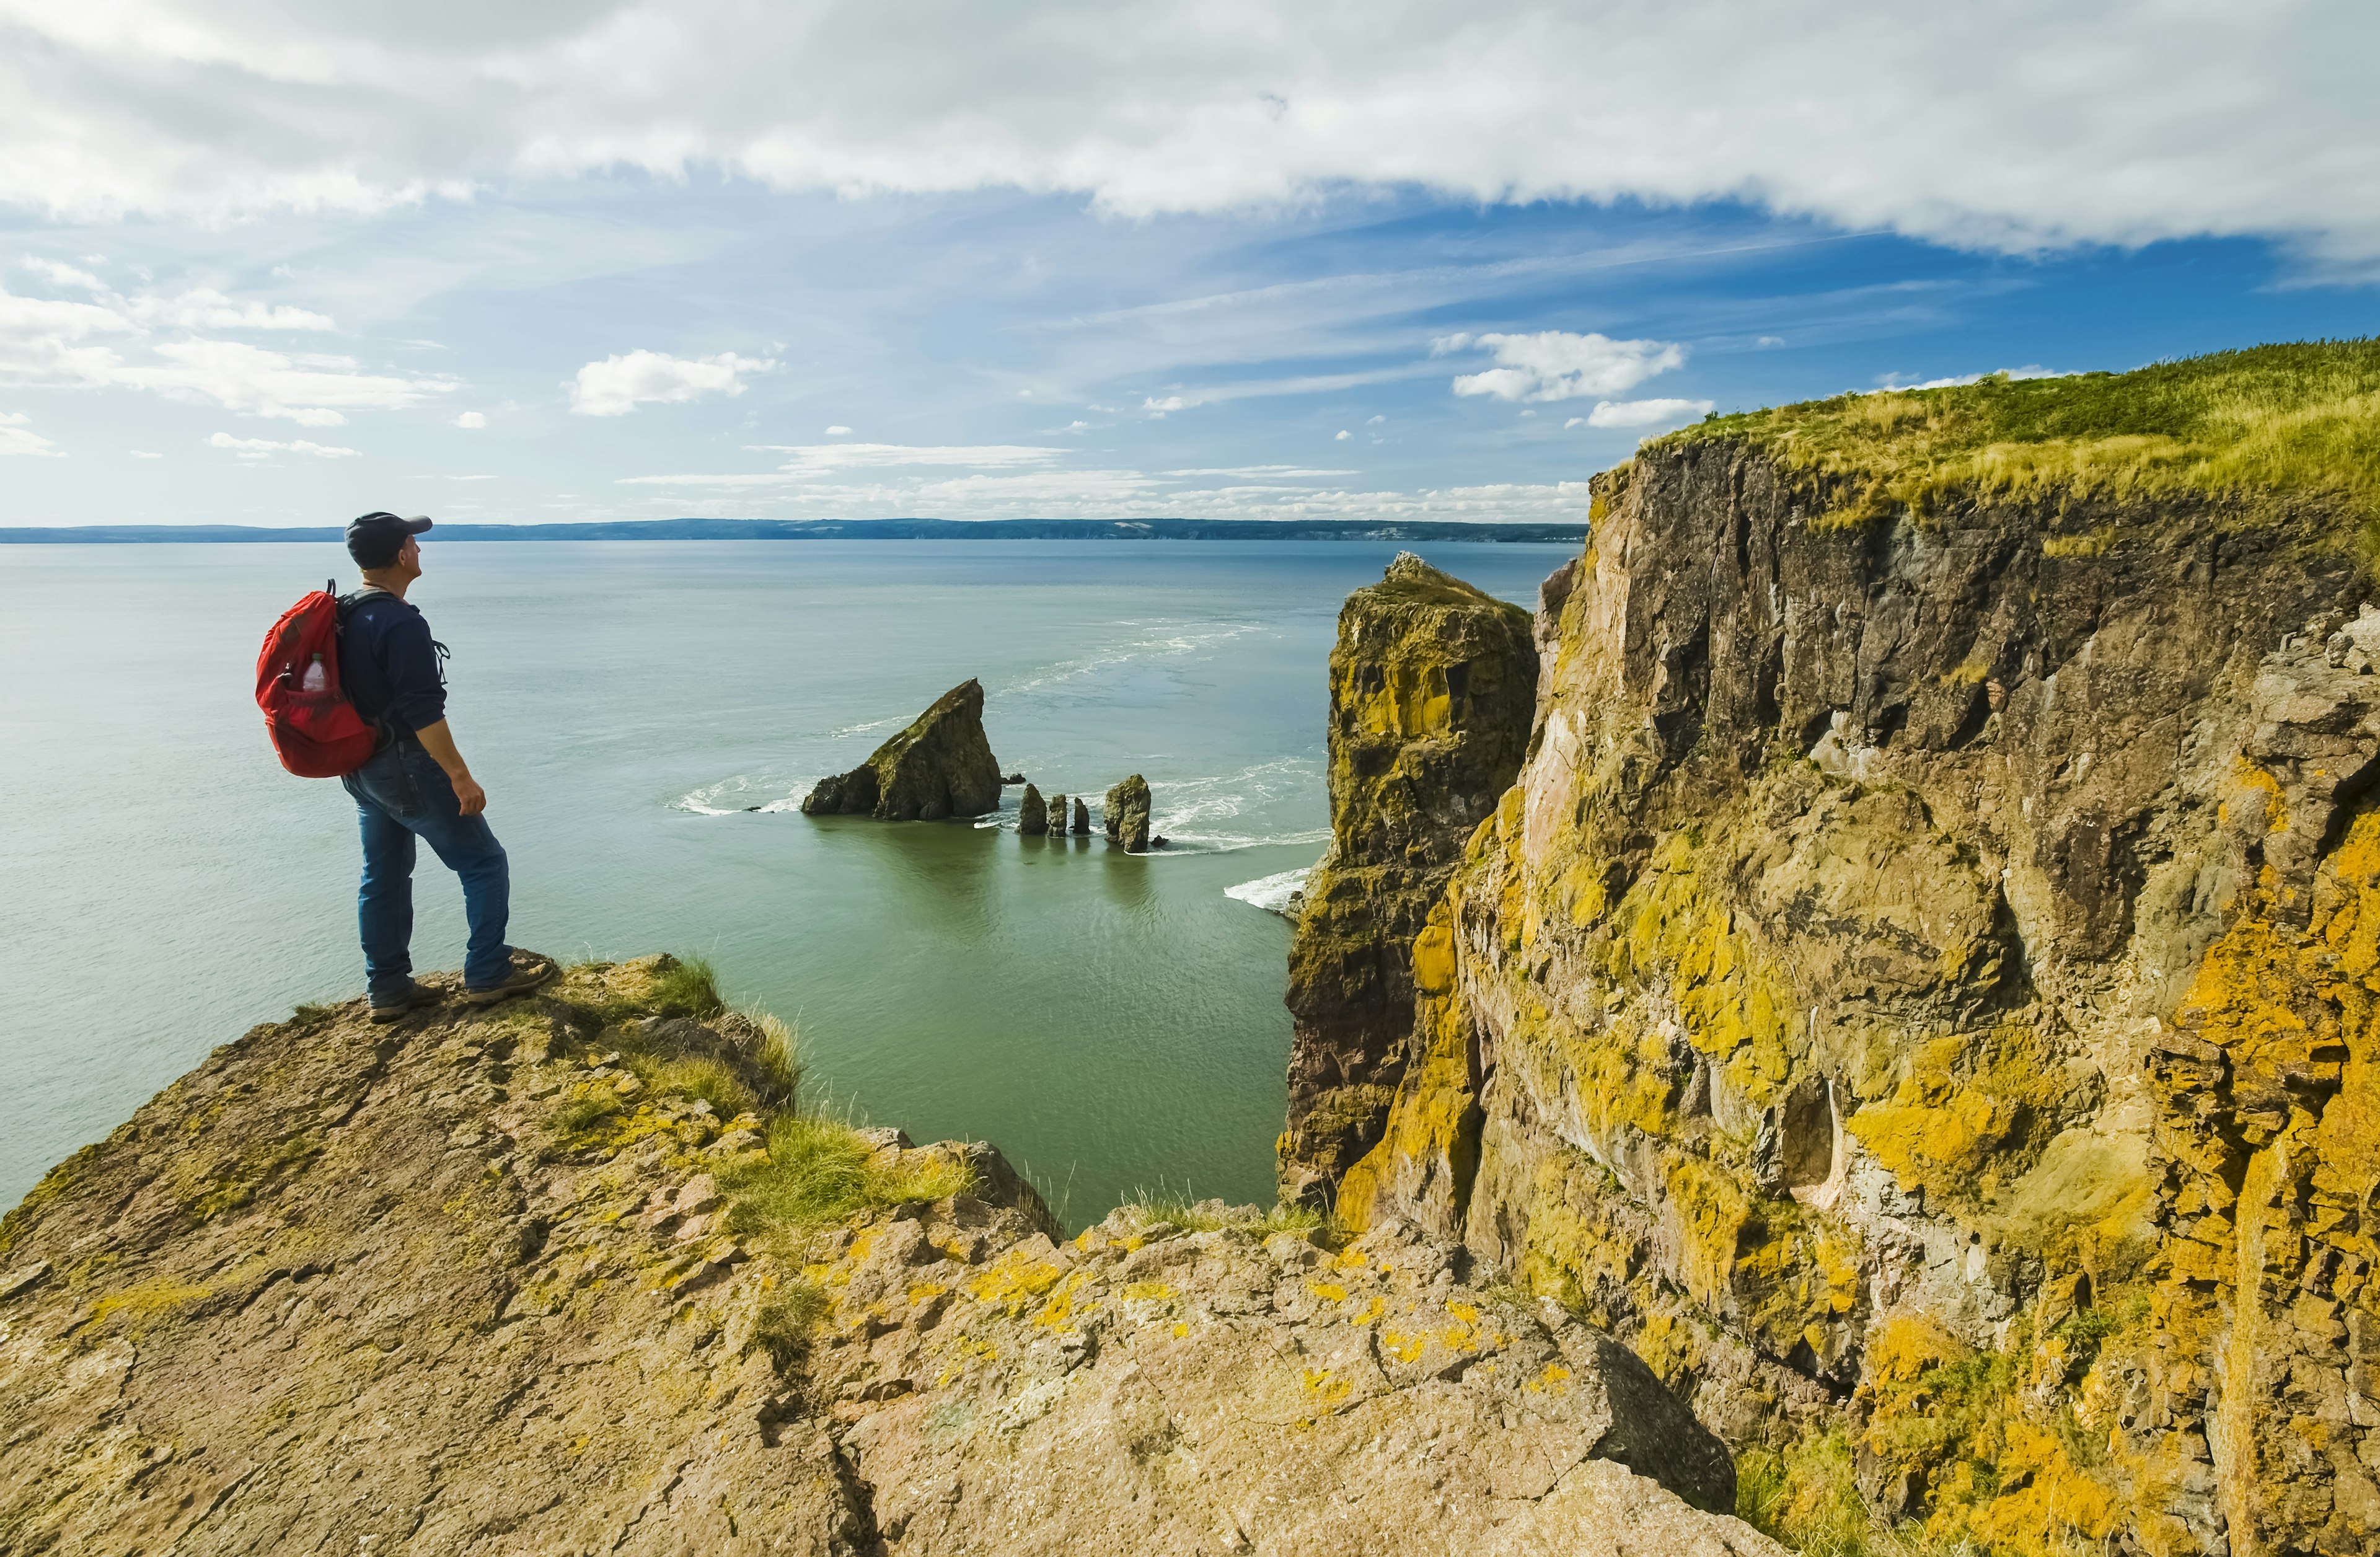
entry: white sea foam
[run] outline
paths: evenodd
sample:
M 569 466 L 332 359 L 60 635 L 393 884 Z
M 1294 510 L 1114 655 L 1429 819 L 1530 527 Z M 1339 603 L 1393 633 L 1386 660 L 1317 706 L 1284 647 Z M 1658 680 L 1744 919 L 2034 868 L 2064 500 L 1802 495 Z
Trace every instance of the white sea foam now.
M 1169 619 L 1126 619 L 1109 624 L 1130 634 L 1123 639 L 1084 655 L 1037 669 L 988 691 L 987 704 L 995 704 L 1011 698 L 1061 685 L 1135 661 L 1190 657 L 1208 648 L 1261 629 L 1258 622 L 1189 622 Z
M 1281 872 L 1225 888 L 1225 896 L 1284 916 L 1289 914 L 1292 897 L 1301 893 L 1314 868 L 1310 866 Z
M 1328 828 L 1284 831 L 1265 828 L 1277 807 L 1323 793 L 1327 781 L 1322 764 L 1314 759 L 1295 757 L 1274 760 L 1227 774 L 1162 781 L 1152 785 L 1156 806 L 1151 831 L 1167 836 L 1171 843 L 1207 852 L 1280 845 L 1303 845 L 1328 841 Z
M 812 777 L 789 782 L 777 775 L 766 774 L 735 775 L 691 791 L 668 803 L 668 808 L 704 816 L 727 816 L 754 810 L 771 812 L 798 809 L 800 800 L 818 781 Z

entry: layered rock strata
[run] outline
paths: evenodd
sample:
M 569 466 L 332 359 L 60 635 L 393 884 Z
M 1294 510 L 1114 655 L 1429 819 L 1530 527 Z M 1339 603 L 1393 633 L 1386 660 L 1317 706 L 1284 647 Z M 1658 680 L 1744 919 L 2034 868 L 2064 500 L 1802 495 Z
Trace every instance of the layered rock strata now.
M 1150 847 L 1151 793 L 1143 776 L 1134 773 L 1108 790 L 1103 801 L 1104 828 L 1109 841 L 1135 853 L 1145 852 Z
M 944 695 L 902 732 L 886 741 L 858 769 L 820 781 L 802 802 L 801 811 L 809 815 L 868 815 L 886 821 L 929 821 L 986 814 L 998 809 L 1003 779 L 982 727 L 983 688 L 972 678 Z
M 356 1003 L 251 1030 L 50 1174 L 0 1225 L 0 1551 L 275 1554 L 306 1551 L 916 1554 L 1344 1550 L 1778 1557 L 1775 1545 L 1721 1514 L 1733 1482 L 1724 1451 L 1623 1349 L 1563 1315 L 1469 1285 L 1459 1252 L 1392 1225 L 1336 1251 L 1209 1205 L 1198 1232 L 1123 1215 L 1072 1242 L 994 1150 L 772 1119 L 784 1085 L 761 1028 L 730 1014 L 690 1015 L 666 959 L 574 969 L 538 998 L 486 1009 L 447 999 L 382 1028 Z M 820 1227 L 785 1216 L 856 1173 L 879 1186 L 867 1208 Z M 841 1178 L 802 1180 L 797 1162 L 821 1151 Z
M 1999 1551 L 2347 1552 L 2380 1545 L 2380 820 L 2368 789 L 2380 772 L 2380 631 L 2338 520 L 2315 501 L 1952 498 L 1929 517 L 1832 517 L 1826 487 L 1745 444 L 1680 437 L 1598 481 L 1593 543 L 1548 584 L 1536 626 L 1542 664 L 1534 751 L 1415 942 L 1415 1045 L 1382 1141 L 1343 1181 L 1341 1217 L 1411 1219 L 1622 1335 L 1740 1446 L 1828 1432 L 1877 1513 Z
M 1306 883 L 1290 960 L 1289 1005 L 1294 1020 L 1287 1127 L 1278 1148 L 1281 1194 L 1288 1201 L 1327 1205 L 1342 1174 L 1378 1140 L 1407 1060 L 1415 986 L 1412 947 L 1472 833 L 1512 783 L 1525 752 L 1537 670 L 1526 611 L 1485 594 L 1405 553 L 1391 562 L 1380 583 L 1354 591 L 1342 607 L 1330 668 L 1329 780 L 1333 842 Z

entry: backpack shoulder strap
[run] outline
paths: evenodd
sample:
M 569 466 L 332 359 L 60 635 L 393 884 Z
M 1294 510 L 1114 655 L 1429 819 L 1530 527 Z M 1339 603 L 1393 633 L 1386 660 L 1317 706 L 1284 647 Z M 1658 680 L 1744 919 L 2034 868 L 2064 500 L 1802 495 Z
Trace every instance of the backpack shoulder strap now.
M 349 594 L 334 595 L 336 628 L 343 631 L 354 611 L 372 598 L 391 595 L 391 591 L 368 585 Z

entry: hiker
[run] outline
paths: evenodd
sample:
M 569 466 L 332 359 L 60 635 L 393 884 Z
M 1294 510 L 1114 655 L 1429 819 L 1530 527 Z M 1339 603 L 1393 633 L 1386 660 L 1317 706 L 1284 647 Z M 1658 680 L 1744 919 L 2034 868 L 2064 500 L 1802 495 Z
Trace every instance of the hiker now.
M 552 961 L 506 944 L 509 885 L 507 857 L 484 818 L 487 796 L 465 764 L 445 718 L 444 646 L 434 641 L 423 614 L 405 599 L 408 587 L 422 575 L 419 534 L 431 529 L 432 520 L 376 512 L 357 518 L 346 527 L 346 543 L 365 587 L 338 601 L 340 682 L 358 712 L 380 731 L 370 760 L 340 779 L 358 808 L 363 854 L 358 915 L 371 1020 L 393 1022 L 413 1006 L 437 998 L 411 977 L 412 880 L 417 836 L 461 880 L 468 926 L 464 999 L 490 1004 L 541 983 L 554 972 Z

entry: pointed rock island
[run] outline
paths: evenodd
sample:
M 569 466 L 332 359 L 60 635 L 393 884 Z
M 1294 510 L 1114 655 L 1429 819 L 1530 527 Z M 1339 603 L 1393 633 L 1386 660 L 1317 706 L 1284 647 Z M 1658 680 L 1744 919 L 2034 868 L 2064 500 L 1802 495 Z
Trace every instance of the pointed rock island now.
M 986 814 L 999 808 L 1003 776 L 988 743 L 982 723 L 984 694 L 980 682 L 972 678 L 944 695 L 902 732 L 884 743 L 857 769 L 820 782 L 800 805 L 805 815 L 867 815 L 884 821 L 930 821 Z

